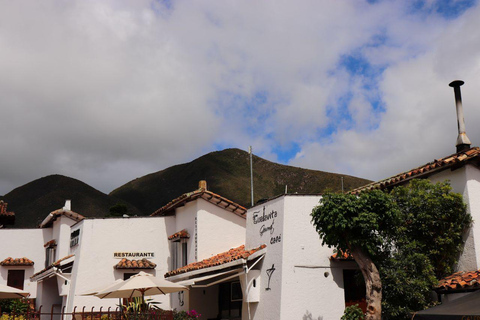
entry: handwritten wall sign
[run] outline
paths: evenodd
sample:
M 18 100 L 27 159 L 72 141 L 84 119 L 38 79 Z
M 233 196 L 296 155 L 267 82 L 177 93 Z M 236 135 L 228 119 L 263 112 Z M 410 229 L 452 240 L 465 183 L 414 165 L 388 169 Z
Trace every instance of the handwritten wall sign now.
M 273 219 L 277 217 L 277 211 L 273 210 L 270 213 L 266 214 L 265 211 L 265 207 L 263 207 L 263 213 L 262 215 L 258 215 L 260 214 L 260 211 L 254 211 L 253 216 L 253 220 L 254 224 L 259 224 L 257 223 L 265 222 L 271 219 Z
M 271 237 L 270 242 L 270 244 L 273 244 L 281 242 L 282 238 L 282 234 L 279 235 Z
M 275 268 L 273 263 L 272 266 L 272 267 L 266 270 L 266 271 L 268 278 L 268 284 L 266 289 L 265 290 L 269 291 L 271 290 L 270 286 L 270 282 L 272 274 L 273 274 L 276 269 Z
M 263 207 L 263 211 L 260 215 L 261 210 L 254 211 L 253 216 L 253 223 L 256 224 L 263 223 L 259 229 L 260 238 L 266 234 L 270 235 L 270 244 L 274 244 L 282 242 L 282 234 L 275 235 L 275 219 L 278 215 L 278 211 L 272 210 L 268 213 L 266 213 L 266 209 L 267 208 Z
M 260 231 L 260 236 L 263 236 L 264 233 L 269 232 L 271 234 L 275 233 L 274 232 L 274 221 L 276 220 L 273 220 L 271 224 L 272 225 L 266 226 L 265 224 L 261 226 Z

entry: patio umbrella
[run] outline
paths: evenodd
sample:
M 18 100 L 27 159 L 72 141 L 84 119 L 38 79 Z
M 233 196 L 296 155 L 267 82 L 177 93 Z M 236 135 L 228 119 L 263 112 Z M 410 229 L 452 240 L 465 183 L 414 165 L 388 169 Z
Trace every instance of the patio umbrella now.
M 149 296 L 153 295 L 164 294 L 187 290 L 187 287 L 165 280 L 165 279 L 156 277 L 142 271 L 136 275 L 105 290 L 98 292 L 95 296 L 102 298 L 123 298 L 142 297 L 142 302 L 144 302 L 144 296 Z
M 18 298 L 27 297 L 31 294 L 29 293 L 9 286 L 1 285 L 0 283 L 0 299 L 13 299 Z
M 443 304 L 415 313 L 412 319 L 417 320 L 447 320 L 478 319 L 480 316 L 480 290 L 477 291 Z
M 117 279 L 116 281 L 108 285 L 104 285 L 99 287 L 94 288 L 96 289 L 91 289 L 79 295 L 82 296 L 91 296 L 103 291 L 107 290 L 116 285 L 119 283 L 123 282 L 123 280 L 121 279 Z

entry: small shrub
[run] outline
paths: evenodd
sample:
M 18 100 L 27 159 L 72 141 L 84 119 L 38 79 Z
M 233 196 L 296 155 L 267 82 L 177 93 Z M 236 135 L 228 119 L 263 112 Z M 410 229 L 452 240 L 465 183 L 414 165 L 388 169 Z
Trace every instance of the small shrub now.
M 364 320 L 365 318 L 365 314 L 364 316 L 362 309 L 357 305 L 359 304 L 354 304 L 356 305 L 353 305 L 346 307 L 344 311 L 344 315 L 341 318 L 341 320 Z
M 0 320 L 25 320 L 25 318 L 23 316 L 19 315 L 14 317 L 13 315 L 3 314 L 0 318 Z
M 174 320 L 184 320 L 199 319 L 201 316 L 202 315 L 198 313 L 194 310 L 188 311 L 190 312 L 182 311 L 178 311 L 174 310 L 173 314 L 174 316 Z
M 30 307 L 28 300 L 24 299 L 3 299 L 1 300 L 0 301 L 0 307 L 2 312 L 4 313 L 8 313 L 23 314 L 27 312 Z

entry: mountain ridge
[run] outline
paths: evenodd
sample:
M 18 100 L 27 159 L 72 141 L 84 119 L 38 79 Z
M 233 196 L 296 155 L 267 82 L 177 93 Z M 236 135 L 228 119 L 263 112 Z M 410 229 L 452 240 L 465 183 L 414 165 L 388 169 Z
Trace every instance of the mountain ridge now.
M 37 179 L 14 189 L 0 198 L 8 203 L 8 210 L 15 212 L 16 219 L 14 228 L 36 227 L 50 212 L 62 207 L 67 199 L 72 200 L 72 210 L 87 217 L 101 218 L 109 215 L 109 209 L 119 203 L 125 204 L 128 215 L 149 215 L 167 203 L 183 194 L 197 189 L 199 180 L 207 180 L 207 189 L 246 207 L 250 207 L 250 170 L 249 153 L 239 149 L 232 148 L 208 153 L 189 162 L 172 166 L 132 180 L 106 194 L 77 179 L 56 174 Z M 285 184 L 289 193 L 303 193 L 320 194 L 326 190 L 341 191 L 342 176 L 345 191 L 367 184 L 370 180 L 340 174 L 301 168 L 275 163 L 253 155 L 253 168 L 255 203 L 262 199 L 274 197 L 285 192 Z

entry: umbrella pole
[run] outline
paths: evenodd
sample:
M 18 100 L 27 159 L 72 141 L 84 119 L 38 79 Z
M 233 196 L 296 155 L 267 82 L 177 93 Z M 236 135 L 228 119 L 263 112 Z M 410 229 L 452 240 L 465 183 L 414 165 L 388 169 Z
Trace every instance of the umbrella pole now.
M 141 290 L 142 296 L 142 310 L 143 308 L 145 312 L 146 310 L 145 300 L 144 298 L 145 294 L 145 290 Z

